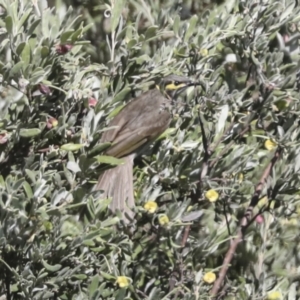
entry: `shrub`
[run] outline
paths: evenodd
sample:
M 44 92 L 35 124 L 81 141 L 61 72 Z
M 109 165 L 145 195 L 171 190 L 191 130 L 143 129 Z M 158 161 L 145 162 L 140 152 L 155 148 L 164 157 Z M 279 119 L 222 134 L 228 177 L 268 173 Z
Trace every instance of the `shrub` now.
M 211 288 L 242 217 L 252 198 L 254 215 L 228 271 L 221 298 L 256 299 L 287 297 L 296 299 L 298 285 L 299 145 L 299 95 L 298 62 L 299 10 L 297 1 L 270 1 L 266 3 L 230 1 L 201 5 L 196 1 L 189 1 L 182 7 L 171 1 L 86 1 L 62 2 L 32 1 L 0 0 L 1 26 L 0 53 L 1 57 L 0 132 L 0 206 L 1 296 L 11 299 L 208 299 Z M 173 72 L 184 74 L 201 81 L 206 88 L 191 89 L 177 102 L 172 125 L 135 163 L 136 220 L 128 229 L 107 209 L 109 201 L 98 200 L 98 193 L 92 193 L 91 188 L 105 165 L 117 165 L 119 160 L 102 154 L 109 144 L 101 144 L 99 140 L 108 120 L 117 113 L 127 100 L 149 88 L 157 78 Z M 147 207 L 154 201 L 158 204 L 152 212 Z

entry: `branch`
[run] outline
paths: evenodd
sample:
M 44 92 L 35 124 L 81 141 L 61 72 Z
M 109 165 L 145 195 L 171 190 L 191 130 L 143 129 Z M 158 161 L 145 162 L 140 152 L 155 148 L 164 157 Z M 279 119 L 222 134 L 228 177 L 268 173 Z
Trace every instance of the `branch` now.
M 235 254 L 238 245 L 243 239 L 245 232 L 247 228 L 251 222 L 251 220 L 253 209 L 257 204 L 259 200 L 259 197 L 267 180 L 270 175 L 275 164 L 279 158 L 282 150 L 281 148 L 278 148 L 275 153 L 274 156 L 266 168 L 259 182 L 256 186 L 255 191 L 253 195 L 249 205 L 240 223 L 236 238 L 232 242 L 228 251 L 227 252 L 223 262 L 222 267 L 219 273 L 219 276 L 215 282 L 210 294 L 215 298 L 220 289 L 226 275 L 234 254 Z

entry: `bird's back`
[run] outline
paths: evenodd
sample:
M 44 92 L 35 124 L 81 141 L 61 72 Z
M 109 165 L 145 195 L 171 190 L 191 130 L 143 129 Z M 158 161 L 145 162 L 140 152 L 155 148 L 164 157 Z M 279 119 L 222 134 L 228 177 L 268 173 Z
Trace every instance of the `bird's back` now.
M 100 142 L 109 142 L 114 143 L 112 147 L 108 149 L 107 154 L 119 157 L 133 153 L 144 144 L 154 139 L 166 130 L 171 120 L 171 116 L 169 110 L 171 104 L 170 100 L 163 96 L 158 89 L 152 89 L 142 94 L 129 102 L 109 124 L 108 127 L 117 127 L 112 129 L 105 131 Z

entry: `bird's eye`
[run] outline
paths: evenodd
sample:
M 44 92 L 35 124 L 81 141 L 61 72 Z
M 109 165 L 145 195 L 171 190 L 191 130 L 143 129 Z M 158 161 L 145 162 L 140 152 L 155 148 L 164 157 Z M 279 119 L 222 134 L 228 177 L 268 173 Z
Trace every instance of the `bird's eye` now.
M 174 83 L 176 86 L 180 84 L 178 81 L 175 81 Z

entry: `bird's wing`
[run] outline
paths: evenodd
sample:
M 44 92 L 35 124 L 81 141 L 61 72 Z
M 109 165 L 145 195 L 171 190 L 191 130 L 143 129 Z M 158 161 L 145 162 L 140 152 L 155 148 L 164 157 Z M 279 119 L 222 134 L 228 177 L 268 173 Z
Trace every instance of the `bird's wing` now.
M 171 120 L 170 116 L 168 112 L 164 112 L 162 113 L 153 115 L 150 123 L 144 122 L 138 125 L 132 125 L 128 124 L 123 127 L 123 130 L 119 131 L 113 142 L 112 146 L 105 152 L 109 155 L 117 157 L 122 157 L 132 153 L 148 142 L 154 139 L 164 132 L 168 126 Z M 136 122 L 139 123 L 139 121 Z
M 166 110 L 162 110 L 162 105 L 166 99 L 158 90 L 154 89 L 144 93 L 127 104 L 113 120 L 109 123 L 109 127 L 118 126 L 115 128 L 105 131 L 101 139 L 102 142 L 111 142 L 112 146 L 106 151 L 106 154 L 117 157 L 122 157 L 135 152 L 139 148 L 148 142 L 154 139 L 162 133 L 168 126 L 170 122 L 170 113 Z
M 142 94 L 131 101 L 112 119 L 108 126 L 109 127 L 114 127 L 116 128 L 109 129 L 104 132 L 101 139 L 101 142 L 114 142 L 117 136 L 123 131 L 127 124 L 134 123 L 135 119 L 142 115 L 149 105 L 147 105 L 147 102 L 152 100 L 160 96 L 161 98 L 161 94 L 158 90 L 154 89 L 155 90 L 150 90 Z

